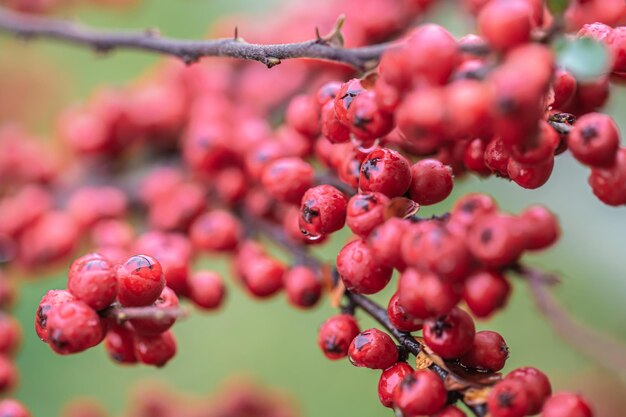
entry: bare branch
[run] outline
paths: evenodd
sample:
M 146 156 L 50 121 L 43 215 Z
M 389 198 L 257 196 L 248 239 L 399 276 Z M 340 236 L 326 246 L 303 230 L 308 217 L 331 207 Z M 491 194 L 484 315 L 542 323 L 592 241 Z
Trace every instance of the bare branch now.
M 153 306 L 139 307 L 125 307 L 118 305 L 114 305 L 100 312 L 102 316 L 116 319 L 119 322 L 135 319 L 152 319 L 157 321 L 182 318 L 187 316 L 187 311 L 180 308 L 161 308 Z
M 25 39 L 46 38 L 93 48 L 96 52 L 107 52 L 117 49 L 131 49 L 176 56 L 188 64 L 194 63 L 204 56 L 227 57 L 258 61 L 271 68 L 286 59 L 307 58 L 329 61 L 345 64 L 361 71 L 366 71 L 376 66 L 381 54 L 394 43 L 386 43 L 356 48 L 343 48 L 339 46 L 341 37 L 340 30 L 343 19 L 339 19 L 335 27 L 327 36 L 299 43 L 261 45 L 247 43 L 240 38 L 238 30 L 235 30 L 235 37 L 212 40 L 192 40 L 172 39 L 163 37 L 156 31 L 152 30 L 119 32 L 99 30 L 64 20 L 45 17 L 33 16 L 16 12 L 0 7 L 0 30 Z

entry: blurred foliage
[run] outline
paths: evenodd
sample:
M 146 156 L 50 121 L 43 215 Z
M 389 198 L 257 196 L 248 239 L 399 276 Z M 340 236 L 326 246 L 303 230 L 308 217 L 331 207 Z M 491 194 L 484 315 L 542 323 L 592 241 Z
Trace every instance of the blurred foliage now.
M 58 356 L 36 338 L 32 323 L 38 301 L 49 288 L 65 288 L 64 270 L 52 276 L 41 276 L 22 285 L 20 300 L 15 312 L 25 331 L 24 346 L 18 358 L 22 378 L 17 397 L 27 403 L 36 416 L 55 416 L 65 402 L 77 396 L 90 396 L 101 400 L 112 413 L 124 409 L 129 389 L 144 378 L 164 379 L 178 389 L 194 393 L 206 393 L 215 388 L 221 380 L 234 373 L 250 374 L 269 384 L 292 391 L 306 416 L 348 415 L 387 416 L 393 414 L 379 405 L 376 392 L 378 372 L 353 368 L 347 360 L 335 363 L 324 359 L 316 344 L 316 332 L 319 324 L 335 311 L 325 302 L 313 312 L 301 312 L 289 307 L 281 295 L 270 301 L 253 301 L 231 284 L 228 304 L 216 314 L 192 313 L 191 317 L 175 326 L 180 348 L 177 357 L 163 369 L 116 366 L 107 359 L 101 346 L 85 353 L 68 357 Z M 626 232 L 626 214 L 623 209 L 606 207 L 594 197 L 586 183 L 588 171 L 566 154 L 557 158 L 553 177 L 540 190 L 528 191 L 500 179 L 481 180 L 473 177 L 458 182 L 453 195 L 443 204 L 421 211 L 426 215 L 445 212 L 458 195 L 471 191 L 481 191 L 491 193 L 505 209 L 517 212 L 527 205 L 541 202 L 559 214 L 563 231 L 562 241 L 547 253 L 526 258 L 526 262 L 563 275 L 563 285 L 556 290 L 561 301 L 581 320 L 626 341 L 623 300 L 626 293 L 626 251 L 623 240 Z M 516 282 L 514 295 L 507 309 L 490 322 L 478 323 L 480 328 L 492 328 L 502 333 L 511 348 L 508 370 L 521 365 L 536 365 L 552 376 L 556 388 L 589 392 L 602 417 L 622 416 L 625 408 L 624 384 L 555 336 L 546 320 L 537 314 L 524 282 Z M 3 39 L 0 43 L 0 63 L 21 62 L 22 53 L 37 60 L 40 71 L 50 71 L 50 78 L 64 87 L 46 106 L 36 108 L 49 116 L 36 120 L 35 126 L 42 134 L 51 130 L 50 116 L 69 103 L 87 97 L 92 89 L 103 84 L 123 84 L 129 82 L 159 58 L 126 50 L 99 57 L 92 51 L 44 42 L 28 43 Z M 192 38 L 202 37 L 215 19 L 227 13 L 252 13 L 271 10 L 270 2 L 247 0 L 213 1 L 189 0 L 178 2 L 167 0 L 149 0 L 132 9 L 119 11 L 80 10 L 75 18 L 93 25 L 114 28 L 158 27 L 165 35 Z M 452 3 L 436 14 L 457 36 L 468 31 L 468 22 L 460 18 Z M 608 109 L 626 133 L 626 95 L 617 88 Z M 348 235 L 344 232 L 318 253 L 331 261 Z M 205 259 L 197 266 L 216 269 L 229 276 L 228 266 L 224 259 Z M 28 101 L 38 101 L 40 90 L 22 91 Z M 391 286 L 380 298 L 390 297 Z M 373 323 L 363 319 L 363 329 Z

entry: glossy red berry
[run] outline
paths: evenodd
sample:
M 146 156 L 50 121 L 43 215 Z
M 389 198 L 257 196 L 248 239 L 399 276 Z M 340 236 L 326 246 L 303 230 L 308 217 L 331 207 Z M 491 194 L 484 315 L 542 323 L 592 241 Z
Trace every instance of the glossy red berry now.
M 272 162 L 265 167 L 261 179 L 262 183 L 271 195 L 278 200 L 292 204 L 300 204 L 302 197 L 307 190 L 312 187 L 314 178 L 314 168 L 308 163 L 299 158 L 291 157 L 293 158 L 282 158 Z
M 530 250 L 540 250 L 548 247 L 552 245 L 558 240 L 560 233 L 560 228 L 556 216 L 543 206 L 536 205 L 526 208 L 520 215 L 521 220 L 525 223 L 525 231 L 528 239 L 526 248 Z
M 489 394 L 487 402 L 487 408 L 493 417 L 522 417 L 528 415 L 529 405 L 529 400 L 525 386 L 521 381 L 512 379 L 506 379 L 499 382 L 494 386 Z
M 363 141 L 367 144 L 389 133 L 393 127 L 393 114 L 380 109 L 377 104 L 374 92 L 363 92 L 356 97 L 351 104 L 348 114 L 350 130 L 355 137 Z
M 430 205 L 438 203 L 448 197 L 452 190 L 453 186 L 453 178 L 451 168 L 434 159 L 424 159 L 414 164 L 411 168 L 411 175 L 412 179 L 409 191 L 412 199 L 421 205 Z
M 533 415 L 539 413 L 546 399 L 550 396 L 552 391 L 550 382 L 544 373 L 537 369 L 532 367 L 522 367 L 514 370 L 507 374 L 505 379 L 509 380 L 511 379 L 519 381 L 523 384 L 527 393 L 529 405 L 528 408 L 528 414 Z
M 484 215 L 496 212 L 498 208 L 492 197 L 486 194 L 476 193 L 470 193 L 459 198 L 455 203 L 451 211 L 451 218 L 448 223 L 448 227 L 459 227 L 462 231 L 466 231 L 476 220 L 478 218 Z
M 527 245 L 528 239 L 524 229 L 523 224 L 520 220 L 507 215 L 499 214 L 492 214 L 492 215 L 480 217 L 469 230 L 467 237 L 467 246 L 475 257 L 487 266 L 498 267 L 505 266 L 514 262 L 518 259 Z
M 286 269 L 284 265 L 275 259 L 265 256 L 259 256 L 252 261 L 248 260 L 249 264 L 244 267 L 243 280 L 246 288 L 252 296 L 262 298 L 266 298 L 273 295 L 283 288 L 283 279 Z
M 83 302 L 79 301 L 70 301 L 56 305 L 50 310 L 47 317 L 47 322 L 48 342 L 51 348 L 56 352 L 60 354 L 70 354 L 80 352 L 92 347 L 101 342 L 104 337 L 104 330 L 102 322 L 96 311 Z
M 626 204 L 626 147 L 623 147 L 618 150 L 615 162 L 610 167 L 602 168 L 598 167 L 592 168 L 588 181 L 595 196 L 607 205 L 617 206 Z
M 408 312 L 400 303 L 400 298 L 397 291 L 391 298 L 388 305 L 387 312 L 388 317 L 392 324 L 399 330 L 405 332 L 412 332 L 422 329 L 423 321 Z
M 341 122 L 336 115 L 334 102 L 330 101 L 323 106 L 321 116 L 321 132 L 323 136 L 333 143 L 342 143 L 350 141 L 350 131 L 349 127 Z
M 190 299 L 195 305 L 202 309 L 211 310 L 219 308 L 222 304 L 226 294 L 226 290 L 222 278 L 218 273 L 211 271 L 197 271 L 189 278 Z
M 507 169 L 510 158 L 510 152 L 506 149 L 504 144 L 500 138 L 494 138 L 486 146 L 484 154 L 484 161 L 486 166 L 491 169 L 492 172 L 498 176 L 504 177 L 508 177 L 508 169 Z
M 305 309 L 310 308 L 317 304 L 321 296 L 322 290 L 322 286 L 321 279 L 313 269 L 305 266 L 296 266 L 287 271 L 284 276 L 284 285 L 287 298 L 290 304 L 296 307 Z
M 155 258 L 147 255 L 136 255 L 129 258 L 120 265 L 117 270 L 117 276 L 119 284 L 118 299 L 121 304 L 125 306 L 146 306 L 151 304 L 157 300 L 165 286 L 165 279 L 161 265 Z
M 334 107 L 338 120 L 345 125 L 350 125 L 349 111 L 352 104 L 356 97 L 365 91 L 359 79 L 352 79 L 341 86 L 334 99 Z
M 480 331 L 475 334 L 471 349 L 464 355 L 460 358 L 460 362 L 467 367 L 484 371 L 497 372 L 503 368 L 508 357 L 509 351 L 508 347 L 504 339 L 499 333 L 491 331 Z
M 342 228 L 345 222 L 347 207 L 347 199 L 339 190 L 332 186 L 328 185 L 321 185 L 309 189 L 304 195 L 301 203 L 299 224 L 303 233 L 311 238 L 316 238 L 320 236 L 334 232 Z
M 335 360 L 340 359 L 347 356 L 351 342 L 360 332 L 358 325 L 355 319 L 352 315 L 344 314 L 339 314 L 326 320 L 321 326 L 318 333 L 318 344 L 323 353 L 328 359 Z
M 239 220 L 229 212 L 224 210 L 214 210 L 199 216 L 192 224 L 190 228 L 189 235 L 192 245 L 199 249 L 209 251 L 229 251 L 236 248 L 241 238 L 243 231 Z
M 479 32 L 489 43 L 494 48 L 500 50 L 506 50 L 529 41 L 532 27 L 531 16 L 531 10 L 527 2 L 522 0 L 496 0 L 488 3 L 480 12 L 478 16 L 478 26 Z
M 379 330 L 374 328 L 362 332 L 353 339 L 349 348 L 349 359 L 352 364 L 358 367 L 366 367 L 372 369 L 387 369 L 398 361 L 398 350 L 394 342 L 389 335 Z
M 100 310 L 107 307 L 115 300 L 118 290 L 118 282 L 114 265 L 110 262 L 102 257 L 89 254 L 75 260 L 70 269 L 68 277 L 67 287 L 69 291 L 75 298 L 84 302 L 88 305 L 96 310 Z
M 382 148 L 373 151 L 367 155 L 361 166 L 359 181 L 359 187 L 361 191 L 366 191 L 379 192 L 391 198 L 403 195 L 407 190 L 411 182 L 411 173 L 408 160 L 396 151 L 386 148 Z
M 32 415 L 24 405 L 16 400 L 12 399 L 4 399 L 0 401 L 0 415 L 8 417 L 32 417 Z
M 400 277 L 398 289 L 400 305 L 404 307 L 408 312 L 421 319 L 448 314 L 460 299 L 460 291 L 457 286 L 448 282 L 444 282 L 431 272 L 409 268 L 404 271 Z
M 48 341 L 48 328 L 47 330 L 48 315 L 53 308 L 60 304 L 74 300 L 74 296 L 66 290 L 49 290 L 41 300 L 35 316 L 35 327 L 37 334 L 41 340 L 47 343 Z
M 577 83 L 573 75 L 565 69 L 561 68 L 557 68 L 554 75 L 552 86 L 554 93 L 554 100 L 552 104 L 553 109 L 560 109 L 562 108 L 571 102 L 575 94 Z
M 451 310 L 447 315 L 425 320 L 423 333 L 425 343 L 438 355 L 445 359 L 449 359 L 461 357 L 471 349 L 475 334 L 475 328 L 473 320 L 469 314 L 457 307 Z
M 381 375 L 378 384 L 378 396 L 380 401 L 383 406 L 391 408 L 393 407 L 393 395 L 395 390 L 404 378 L 404 377 L 413 372 L 413 368 L 405 362 L 399 362 L 384 370 Z
M 148 365 L 152 365 L 157 367 L 161 367 L 171 360 L 176 353 L 176 342 L 173 334 L 171 331 L 167 331 L 156 336 L 137 336 L 135 339 L 135 354 L 137 359 L 141 362 Z
M 448 79 L 459 59 L 459 51 L 457 43 L 453 36 L 444 27 L 434 24 L 425 24 L 416 28 L 410 35 L 407 41 L 406 52 L 408 56 L 407 68 L 418 83 L 427 83 L 435 85 L 439 85 L 445 83 Z
M 386 221 L 374 229 L 367 238 L 367 243 L 371 250 L 372 255 L 377 262 L 383 265 L 396 268 L 401 270 L 404 269 L 404 262 L 402 258 L 401 247 L 403 236 L 407 226 L 407 222 L 399 218 L 394 217 Z
M 464 285 L 463 298 L 470 310 L 476 317 L 483 318 L 488 317 L 506 304 L 511 290 L 511 286 L 502 274 L 494 271 L 485 270 L 475 272 L 467 278 Z
M 373 229 L 384 222 L 385 210 L 390 200 L 384 194 L 375 192 L 354 194 L 348 201 L 346 223 L 353 233 L 362 237 L 367 237 Z
M 614 163 L 620 142 L 620 135 L 617 126 L 611 117 L 607 115 L 599 113 L 590 113 L 581 117 L 577 120 L 568 136 L 568 146 L 574 157 L 582 163 L 591 166 L 608 166 Z
M 428 415 L 433 414 L 439 411 L 444 407 L 447 397 L 447 392 L 443 383 L 439 376 L 430 370 L 418 370 L 405 376 L 396 389 L 393 396 L 393 403 L 402 411 L 403 415 Z
M 546 401 L 541 412 L 541 417 L 593 417 L 593 411 L 586 401 L 579 395 L 567 392 L 560 393 L 557 393 Z
M 393 270 L 377 262 L 371 254 L 371 250 L 363 240 L 356 240 L 347 244 L 338 254 L 336 263 L 338 272 L 347 289 L 356 293 L 363 294 L 373 294 L 382 290 L 387 284 L 391 278 Z
M 109 356 L 114 362 L 122 364 L 129 364 L 136 363 L 137 359 L 135 355 L 134 336 L 135 338 L 134 331 L 125 325 L 110 325 L 108 329 L 104 342 L 105 349 Z
M 464 155 L 463 163 L 467 169 L 481 175 L 488 175 L 492 173 L 492 171 L 485 163 L 485 152 L 487 143 L 483 139 L 477 138 L 468 142 Z
M 287 124 L 303 135 L 311 137 L 315 137 L 319 134 L 320 126 L 319 120 L 320 118 L 320 106 L 316 98 L 303 94 L 292 98 L 286 110 L 285 116 Z
M 523 164 L 512 158 L 508 160 L 507 169 L 508 177 L 520 186 L 527 189 L 535 189 L 544 185 L 550 177 L 554 166 L 554 158 L 550 157 L 548 160 L 542 163 L 534 165 Z
M 161 317 L 158 313 L 158 309 L 171 310 L 179 308 L 179 302 L 178 298 L 173 290 L 166 286 L 160 295 L 151 307 L 155 309 L 155 317 L 139 319 L 132 319 L 129 321 L 135 331 L 139 334 L 145 336 L 154 336 L 162 333 L 169 329 L 173 325 L 176 320 L 176 316 L 166 314 Z
M 555 129 L 546 122 L 541 121 L 539 125 L 540 127 L 538 133 L 530 137 L 525 141 L 519 144 L 513 145 L 510 150 L 512 158 L 516 161 L 522 164 L 539 165 L 547 162 L 554 156 L 555 152 L 559 145 L 560 139 Z

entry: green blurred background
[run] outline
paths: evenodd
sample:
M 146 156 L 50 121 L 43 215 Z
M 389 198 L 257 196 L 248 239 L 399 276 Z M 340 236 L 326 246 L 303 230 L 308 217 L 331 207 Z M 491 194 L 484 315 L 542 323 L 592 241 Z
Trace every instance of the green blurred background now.
M 311 417 L 335 415 L 390 416 L 391 412 L 379 405 L 376 393 L 379 372 L 353 368 L 347 361 L 331 362 L 323 357 L 316 345 L 317 326 L 334 311 L 326 302 L 313 312 L 301 312 L 287 306 L 283 296 L 264 302 L 253 301 L 232 286 L 226 307 L 214 314 L 195 313 L 175 326 L 180 352 L 164 369 L 116 366 L 108 360 L 101 346 L 79 355 L 64 357 L 56 355 L 35 336 L 32 323 L 38 300 L 50 288 L 65 288 L 65 277 L 60 273 L 23 284 L 15 313 L 25 330 L 24 346 L 17 358 L 22 380 L 15 396 L 27 404 L 37 417 L 56 416 L 65 402 L 80 395 L 99 399 L 111 412 L 118 413 L 125 408 L 130 388 L 150 378 L 164 380 L 179 390 L 198 394 L 210 392 L 231 374 L 251 375 L 264 383 L 289 390 L 300 405 L 304 415 Z M 451 198 L 435 208 L 441 214 L 455 197 L 469 191 L 483 191 L 492 194 L 505 209 L 516 212 L 533 203 L 543 203 L 559 214 L 563 231 L 562 241 L 547 253 L 527 258 L 528 263 L 559 273 L 565 282 L 555 290 L 559 299 L 574 315 L 595 328 L 612 334 L 626 343 L 626 311 L 624 304 L 626 293 L 626 210 L 604 206 L 593 196 L 587 184 L 587 170 L 566 154 L 557 158 L 554 174 L 547 185 L 536 191 L 527 191 L 503 180 L 482 180 L 471 178 L 458 183 Z M 159 59 L 153 56 L 134 52 L 119 52 L 101 57 L 88 50 L 41 42 L 26 43 L 2 38 L 0 43 L 0 102 L 10 101 L 9 113 L 22 101 L 34 106 L 16 115 L 42 134 L 53 129 L 52 116 L 66 105 L 85 98 L 94 87 L 104 84 L 126 84 Z M 585 392 L 594 402 L 602 417 L 622 417 L 626 408 L 626 375 L 612 375 L 556 337 L 544 318 L 536 312 L 526 286 L 516 281 L 514 294 L 508 308 L 491 321 L 479 323 L 479 327 L 495 329 L 503 334 L 512 351 L 507 369 L 530 364 L 543 368 L 552 377 L 556 388 Z M 148 0 L 128 10 L 116 11 L 97 9 L 72 10 L 71 16 L 94 25 L 113 28 L 134 28 L 157 27 L 168 36 L 196 38 L 203 36 L 213 21 L 229 13 L 258 14 L 259 19 L 271 19 L 271 10 L 280 1 L 228 0 Z M 466 22 L 459 19 L 454 3 L 448 3 L 433 16 L 456 34 L 469 30 Z M 626 132 L 626 95 L 617 88 L 607 110 L 616 117 L 622 131 Z M 36 81 L 16 92 L 9 75 L 18 72 L 26 74 Z M 319 254 L 331 260 L 345 239 L 345 235 L 336 238 Z M 204 260 L 202 265 L 228 272 L 224 260 Z M 42 80 L 54 79 L 52 86 Z

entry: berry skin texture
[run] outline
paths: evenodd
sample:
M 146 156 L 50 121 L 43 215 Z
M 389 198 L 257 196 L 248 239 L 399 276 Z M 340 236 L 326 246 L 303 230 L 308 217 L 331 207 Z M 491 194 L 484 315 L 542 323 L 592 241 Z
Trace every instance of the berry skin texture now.
M 198 308 L 205 310 L 213 310 L 219 308 L 223 303 L 226 293 L 222 277 L 214 271 L 198 271 L 191 276 L 189 280 L 190 294 L 190 299 Z
M 314 174 L 314 168 L 308 163 L 299 158 L 293 158 L 281 158 L 267 165 L 263 171 L 261 181 L 264 186 L 272 196 L 281 201 L 296 205 L 300 203 L 303 195 L 313 184 Z
M 410 186 L 410 194 L 412 199 L 421 205 L 430 205 L 438 203 L 448 197 L 452 190 L 453 186 L 453 178 L 451 168 L 434 159 L 425 159 L 418 162 L 411 167 L 411 174 L 412 180 Z
M 287 108 L 285 116 L 287 124 L 294 128 L 298 132 L 306 136 L 313 137 L 317 136 L 319 132 L 320 106 L 316 99 L 307 95 L 298 95 L 291 100 Z
M 189 235 L 193 246 L 199 249 L 209 251 L 229 251 L 236 248 L 242 236 L 242 226 L 237 218 L 227 211 L 223 210 L 216 210 L 201 215 L 191 224 Z
M 429 370 L 418 370 L 406 376 L 400 383 L 396 389 L 393 396 L 393 403 L 402 411 L 403 415 L 413 416 L 414 415 L 428 415 L 433 414 L 441 410 L 445 405 L 447 398 L 447 392 L 441 378 L 436 374 Z
M 371 193 L 359 193 L 350 198 L 348 202 L 346 223 L 352 232 L 362 237 L 367 237 L 373 229 L 384 222 L 384 214 L 386 206 L 389 204 L 389 198 L 381 193 L 369 192 Z
M 532 206 L 525 209 L 519 216 L 525 224 L 525 229 L 528 239 L 526 249 L 531 250 L 540 250 L 548 247 L 555 243 L 558 239 L 560 234 L 560 229 L 556 216 L 543 206 Z
M 484 270 L 476 272 L 469 276 L 465 282 L 463 294 L 463 298 L 473 315 L 479 318 L 486 318 L 505 305 L 508 299 L 511 290 L 511 286 L 503 275 L 497 272 Z
M 400 303 L 400 298 L 397 291 L 391 298 L 388 305 L 387 312 L 390 322 L 399 330 L 405 332 L 411 332 L 421 330 L 424 322 L 420 319 L 410 314 Z
M 399 303 L 411 314 L 418 318 L 423 319 L 449 313 L 461 298 L 459 289 L 454 285 L 450 283 L 444 282 L 437 276 L 431 272 L 409 268 L 404 271 L 400 277 L 398 289 L 399 295 Z
M 341 229 L 344 225 L 346 217 L 347 207 L 347 199 L 339 190 L 332 186 L 328 185 L 321 185 L 308 189 L 302 198 L 301 205 L 299 223 L 302 233 L 312 238 L 331 233 Z
M 393 395 L 395 390 L 399 383 L 403 380 L 405 376 L 413 372 L 413 368 L 405 362 L 399 362 L 383 371 L 380 377 L 378 385 L 378 396 L 382 405 L 389 408 L 393 408 Z
M 405 265 L 402 257 L 401 250 L 402 238 L 407 226 L 406 222 L 399 218 L 394 217 L 386 221 L 381 225 L 375 228 L 368 237 L 367 242 L 372 251 L 372 255 L 376 261 L 386 266 L 396 268 L 400 270 L 405 270 Z
M 340 314 L 331 317 L 324 322 L 321 326 L 318 333 L 318 345 L 326 357 L 331 360 L 337 360 L 347 356 L 351 342 L 360 332 L 358 325 L 355 319 L 352 315 L 344 314 Z
M 100 256 L 87 255 L 75 260 L 69 270 L 67 287 L 69 291 L 75 298 L 84 302 L 95 310 L 100 310 L 108 306 L 115 301 L 118 290 L 118 282 L 113 264 Z
M 129 321 L 133 328 L 139 335 L 148 336 L 155 336 L 164 332 L 172 326 L 177 318 L 170 316 L 168 317 L 159 317 L 140 319 L 132 319 Z M 179 307 L 179 300 L 174 291 L 168 287 L 165 287 L 159 297 L 152 306 L 158 309 L 173 309 Z
M 395 344 L 389 335 L 375 328 L 364 331 L 355 337 L 352 341 L 349 348 L 349 360 L 354 366 L 361 367 L 366 367 L 372 369 L 387 369 L 398 361 L 398 350 Z
M 505 378 L 507 380 L 512 379 L 521 381 L 525 387 L 527 392 L 529 405 L 528 412 L 531 416 L 540 412 L 545 401 L 551 394 L 552 390 L 551 385 L 546 375 L 538 369 L 531 367 L 522 367 L 514 370 L 507 374 Z
M 532 26 L 531 19 L 531 11 L 527 2 L 520 0 L 496 0 L 488 3 L 481 11 L 478 16 L 478 26 L 479 32 L 489 43 L 494 49 L 501 50 L 507 50 L 529 41 Z
M 137 336 L 135 339 L 135 354 L 138 360 L 144 364 L 151 365 L 158 367 L 163 367 L 176 353 L 176 342 L 172 332 L 171 331 L 167 331 L 157 336 Z
M 512 379 L 506 379 L 499 382 L 494 386 L 489 394 L 487 402 L 487 407 L 492 417 L 522 417 L 528 415 L 529 401 L 525 385 L 520 381 Z
M 4 417 L 32 417 L 32 415 L 25 406 L 16 400 L 12 399 L 4 399 L 0 401 L 0 415 Z
M 371 250 L 363 240 L 356 240 L 347 244 L 339 253 L 336 260 L 337 270 L 347 289 L 356 293 L 369 295 L 381 291 L 391 279 L 393 269 L 385 266 L 377 262 L 372 255 Z
M 296 266 L 285 273 L 284 278 L 284 285 L 287 298 L 290 304 L 298 308 L 307 309 L 312 307 L 317 304 L 321 296 L 322 290 L 322 286 L 321 281 L 315 271 L 310 268 L 303 266 Z
M 507 344 L 501 335 L 496 332 L 490 331 L 480 331 L 475 334 L 471 349 L 464 356 L 460 358 L 461 363 L 467 367 L 484 371 L 497 372 L 503 368 L 508 357 L 509 351 Z
M 129 328 L 124 325 L 111 325 L 108 330 L 104 342 L 105 350 L 113 361 L 120 364 L 132 364 L 137 362 L 137 359 L 135 355 L 134 336 L 134 332 Z
M 409 187 L 411 180 L 411 171 L 407 159 L 397 152 L 393 150 L 385 148 L 380 148 L 369 153 L 361 165 L 359 180 L 359 190 L 366 191 L 379 192 L 391 198 L 403 195 Z
M 53 307 L 48 315 L 47 320 L 48 342 L 51 348 L 56 352 L 63 355 L 75 353 L 83 351 L 96 345 L 102 341 L 104 337 L 104 331 L 102 322 L 96 311 L 81 301 L 69 301 Z
M 283 277 L 286 271 L 285 266 L 276 260 L 265 256 L 260 256 L 252 260 L 249 264 L 245 266 L 244 271 L 243 278 L 246 288 L 252 296 L 260 298 L 266 298 L 276 294 L 279 290 L 283 288 Z
M 161 265 L 155 258 L 147 255 L 136 255 L 129 258 L 120 265 L 117 270 L 117 276 L 119 283 L 118 301 L 125 306 L 146 306 L 155 302 L 165 287 L 165 279 Z
M 542 417 L 593 417 L 593 413 L 590 407 L 582 397 L 577 394 L 566 392 L 556 394 L 547 400 L 540 415 Z
M 42 341 L 48 343 L 48 328 L 47 330 L 48 315 L 53 308 L 60 304 L 74 300 L 74 296 L 66 290 L 49 290 L 41 300 L 35 316 L 35 327 L 37 334 Z
M 609 167 L 603 168 L 598 167 L 592 168 L 588 181 L 592 188 L 594 195 L 604 203 L 611 206 L 615 206 L 626 205 L 626 148 L 623 147 L 618 150 L 616 159 L 613 165 Z
M 527 189 L 536 189 L 544 185 L 550 177 L 554 166 L 554 158 L 550 157 L 547 161 L 540 164 L 534 165 L 523 164 L 517 161 L 512 158 L 508 160 L 507 169 L 508 177 L 520 186 Z
M 620 141 L 620 135 L 617 126 L 611 117 L 607 115 L 598 113 L 589 113 L 579 118 L 572 129 L 568 137 L 568 147 L 574 157 L 581 163 L 591 166 L 610 166 L 615 160 Z
M 425 320 L 423 334 L 425 343 L 438 355 L 445 359 L 459 358 L 466 353 L 472 348 L 472 344 L 475 337 L 475 328 L 473 320 L 469 314 L 457 307 L 447 315 Z

